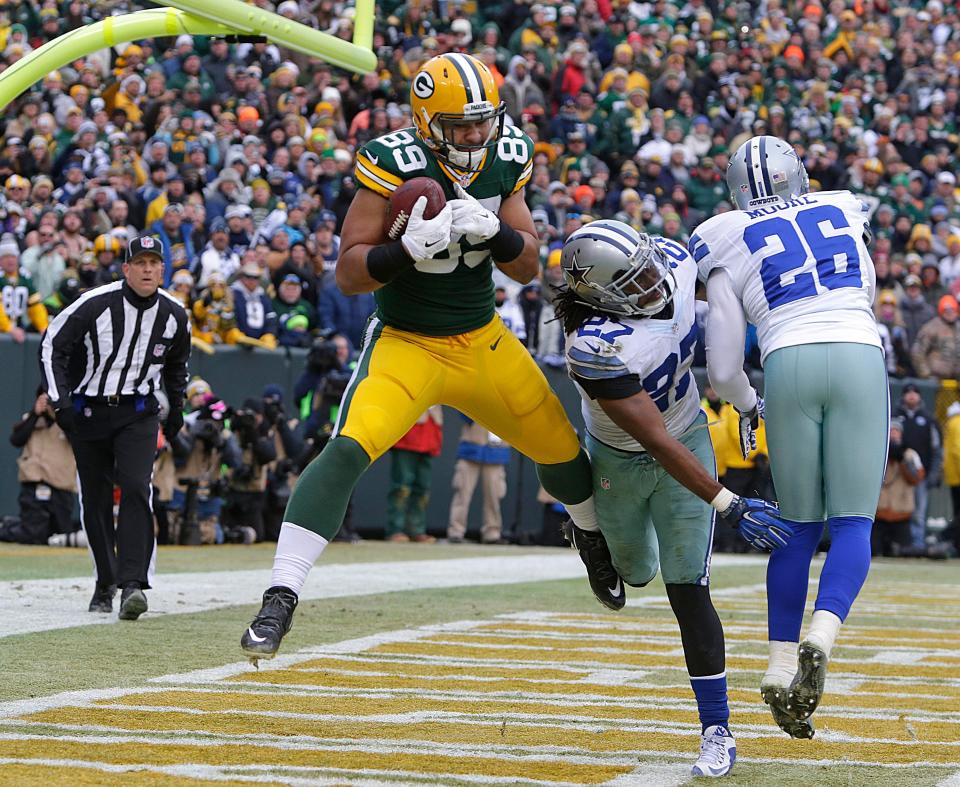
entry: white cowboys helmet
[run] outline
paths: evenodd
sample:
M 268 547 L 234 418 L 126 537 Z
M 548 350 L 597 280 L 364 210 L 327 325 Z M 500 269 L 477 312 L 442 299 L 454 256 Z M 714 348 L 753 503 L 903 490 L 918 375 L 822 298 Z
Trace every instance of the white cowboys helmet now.
M 739 209 L 743 210 L 797 197 L 809 191 L 809 178 L 802 161 L 790 144 L 774 136 L 756 136 L 741 144 L 730 160 L 726 174 L 726 180 L 732 201 Z
M 579 298 L 603 312 L 619 316 L 632 317 L 650 316 L 658 313 L 672 300 L 676 287 L 667 257 L 659 245 L 648 235 L 639 233 L 627 224 L 612 220 L 600 220 L 591 222 L 570 235 L 564 244 L 561 256 L 561 265 L 566 282 Z

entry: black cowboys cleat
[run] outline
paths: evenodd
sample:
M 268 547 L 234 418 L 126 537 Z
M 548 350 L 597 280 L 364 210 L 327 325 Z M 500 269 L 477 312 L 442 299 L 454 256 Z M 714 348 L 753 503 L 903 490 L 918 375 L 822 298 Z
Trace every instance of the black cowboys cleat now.
M 284 636 L 291 628 L 293 615 L 298 603 L 298 595 L 284 586 L 274 586 L 264 592 L 261 609 L 241 638 L 241 649 L 255 664 L 258 659 L 270 659 L 274 657 Z
M 602 533 L 598 531 L 592 532 L 581 529 L 568 519 L 561 526 L 568 542 L 577 550 L 586 568 L 591 589 L 598 600 L 605 606 L 614 611 L 620 611 L 625 606 L 625 588 L 621 578 L 614 567 L 608 547 Z
M 780 729 L 792 737 L 800 739 L 810 739 L 814 737 L 815 731 L 812 719 L 798 719 L 791 715 L 791 708 L 789 704 L 789 690 L 786 686 L 766 685 L 761 684 L 760 690 L 762 698 L 769 707 L 774 720 Z
M 121 595 L 121 599 L 120 608 L 118 616 L 120 620 L 137 620 L 148 608 L 146 596 L 138 583 L 132 582 L 124 585 Z
M 788 700 L 791 711 L 797 719 L 807 719 L 813 714 L 819 704 L 824 690 L 827 671 L 828 658 L 822 649 L 809 642 L 802 642 L 799 647 L 798 656 L 798 670 L 790 686 Z
M 116 593 L 117 587 L 113 585 L 105 587 L 96 584 L 95 591 L 88 607 L 88 611 L 92 612 L 111 613 L 113 609 L 113 599 Z

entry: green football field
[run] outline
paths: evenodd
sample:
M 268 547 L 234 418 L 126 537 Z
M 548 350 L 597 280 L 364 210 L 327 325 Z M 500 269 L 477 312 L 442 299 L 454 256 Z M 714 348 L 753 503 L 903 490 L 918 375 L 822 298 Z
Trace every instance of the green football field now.
M 628 592 L 628 608 L 615 615 L 593 601 L 576 554 L 566 549 L 392 544 L 331 545 L 314 571 L 279 657 L 256 668 L 242 659 L 237 642 L 269 577 L 272 545 L 161 549 L 150 611 L 135 623 L 85 612 L 93 584 L 87 551 L 0 545 L 0 726 L 0 784 L 141 785 L 248 783 L 346 785 L 676 785 L 688 783 L 700 736 L 696 712 L 686 677 L 679 637 L 661 583 Z M 813 741 L 792 741 L 774 726 L 756 688 L 765 663 L 764 559 L 760 556 L 718 556 L 711 573 L 715 602 L 725 625 L 732 719 L 739 753 L 730 785 L 960 785 L 960 572 L 954 562 L 879 561 L 839 638 Z

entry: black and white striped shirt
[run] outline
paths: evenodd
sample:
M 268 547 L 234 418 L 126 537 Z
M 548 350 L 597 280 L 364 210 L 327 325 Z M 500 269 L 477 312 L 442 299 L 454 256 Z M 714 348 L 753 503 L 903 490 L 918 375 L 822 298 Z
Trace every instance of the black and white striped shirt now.
M 123 280 L 89 290 L 50 323 L 41 343 L 40 361 L 43 384 L 55 409 L 69 404 L 72 393 L 94 398 L 151 394 L 159 388 L 162 380 L 172 411 L 182 406 L 187 379 L 187 362 L 190 351 L 190 320 L 185 310 L 177 300 L 162 289 L 149 298 L 141 297 Z

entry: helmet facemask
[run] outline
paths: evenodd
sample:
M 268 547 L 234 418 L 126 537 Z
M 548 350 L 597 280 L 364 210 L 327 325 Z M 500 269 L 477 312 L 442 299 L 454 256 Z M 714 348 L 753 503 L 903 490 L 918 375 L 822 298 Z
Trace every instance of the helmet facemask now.
M 676 290 L 675 280 L 664 252 L 649 236 L 641 236 L 640 242 L 627 261 L 628 267 L 619 270 L 608 284 L 600 285 L 587 279 L 583 282 L 589 292 L 579 291 L 603 311 L 627 317 L 647 317 L 659 314 L 672 300 Z
M 465 106 L 463 114 L 437 113 L 431 118 L 427 117 L 424 109 L 424 119 L 430 132 L 429 138 L 424 140 L 441 161 L 461 171 L 470 173 L 479 171 L 483 164 L 486 151 L 496 146 L 502 135 L 505 115 L 505 105 L 502 101 L 496 108 L 489 101 Z M 486 121 L 489 125 L 482 142 L 474 145 L 456 144 L 454 134 L 457 127 L 469 126 Z
M 676 288 L 675 281 L 664 252 L 649 236 L 642 236 L 641 242 L 631 256 L 631 267 L 626 270 L 607 287 L 620 295 L 628 314 L 632 316 L 652 316 L 659 313 L 672 301 Z

